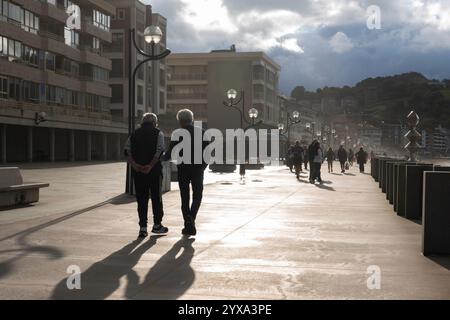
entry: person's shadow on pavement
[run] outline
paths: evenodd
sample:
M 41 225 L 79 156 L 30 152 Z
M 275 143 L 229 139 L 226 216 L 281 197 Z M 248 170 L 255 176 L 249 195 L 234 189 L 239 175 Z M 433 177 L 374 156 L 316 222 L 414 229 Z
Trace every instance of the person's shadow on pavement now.
M 143 254 L 157 243 L 157 239 L 164 235 L 150 236 L 150 238 L 142 244 L 143 240 L 136 240 L 102 260 L 95 263 L 85 271 L 81 273 L 81 290 L 74 289 L 70 290 L 67 286 L 67 278 L 61 280 L 54 290 L 50 298 L 58 300 L 65 300 L 69 299 L 78 300 L 101 300 L 107 298 L 119 288 L 120 280 L 123 276 L 127 277 L 128 282 L 132 282 L 138 277 L 136 273 L 132 268 L 138 263 Z
M 149 271 L 141 285 L 137 285 L 138 278 L 135 278 L 135 282 L 129 280 L 125 296 L 130 299 L 134 298 L 139 299 L 166 300 L 175 300 L 184 294 L 191 286 L 194 282 L 195 278 L 195 273 L 190 264 L 194 256 L 195 250 L 191 244 L 196 240 L 193 238 L 184 237 L 176 242 L 170 250 L 159 259 Z M 135 290 L 137 286 L 139 290 Z

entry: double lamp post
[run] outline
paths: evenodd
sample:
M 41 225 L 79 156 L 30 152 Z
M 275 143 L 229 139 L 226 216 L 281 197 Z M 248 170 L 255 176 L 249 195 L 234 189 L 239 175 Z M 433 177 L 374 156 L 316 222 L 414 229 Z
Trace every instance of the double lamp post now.
M 160 42 L 163 36 L 161 29 L 157 26 L 148 26 L 144 32 L 144 38 L 146 43 L 150 44 L 151 48 L 151 52 L 149 53 L 145 52 L 142 48 L 140 48 L 136 41 L 136 33 L 135 29 L 130 29 L 129 33 L 128 54 L 129 87 L 128 124 L 128 136 L 131 136 L 136 128 L 135 121 L 135 101 L 136 97 L 135 78 L 140 67 L 148 62 L 161 60 L 167 57 L 172 52 L 168 49 L 165 49 L 162 53 L 157 53 L 156 47 Z M 127 166 L 126 185 L 126 192 L 133 195 L 133 179 L 129 163 Z M 133 68 L 133 47 L 135 51 L 146 58 L 140 62 Z

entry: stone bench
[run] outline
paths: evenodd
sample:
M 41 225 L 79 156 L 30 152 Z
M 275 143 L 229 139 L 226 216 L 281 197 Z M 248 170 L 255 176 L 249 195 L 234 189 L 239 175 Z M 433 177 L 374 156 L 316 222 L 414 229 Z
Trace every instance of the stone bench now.
M 423 217 L 422 221 L 423 225 L 423 255 L 440 254 L 450 254 L 450 199 L 449 195 L 450 185 L 450 172 L 440 171 L 425 171 L 423 174 L 423 206 L 422 211 Z
M 24 183 L 19 168 L 15 167 L 0 167 L 0 207 L 6 207 L 33 203 L 39 201 L 39 192 L 40 188 L 48 187 L 50 185 L 47 183 Z

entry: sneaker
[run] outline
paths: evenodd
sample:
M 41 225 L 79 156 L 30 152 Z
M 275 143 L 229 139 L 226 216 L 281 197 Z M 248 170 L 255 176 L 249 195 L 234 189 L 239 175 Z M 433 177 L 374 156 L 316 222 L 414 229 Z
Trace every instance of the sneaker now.
M 165 234 L 169 232 L 167 231 L 169 231 L 167 227 L 165 227 L 161 224 L 157 225 L 154 225 L 152 229 L 152 233 L 159 234 Z
M 144 238 L 148 236 L 147 228 L 145 227 L 141 227 L 139 233 L 138 238 Z

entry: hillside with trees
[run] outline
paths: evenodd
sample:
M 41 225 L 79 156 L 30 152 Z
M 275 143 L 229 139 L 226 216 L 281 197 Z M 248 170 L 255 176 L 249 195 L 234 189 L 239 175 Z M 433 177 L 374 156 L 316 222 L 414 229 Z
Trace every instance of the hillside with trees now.
M 336 107 L 322 110 L 329 116 L 342 113 L 363 115 L 368 122 L 376 125 L 382 121 L 389 123 L 395 123 L 404 122 L 405 117 L 412 108 L 420 115 L 422 127 L 428 127 L 440 124 L 450 129 L 450 78 L 442 81 L 428 79 L 420 73 L 413 72 L 393 76 L 372 78 L 366 79 L 358 83 L 353 87 L 345 86 L 341 88 L 337 87 L 326 87 L 318 89 L 314 92 L 308 92 L 303 86 L 298 86 L 291 92 L 291 97 L 298 101 L 316 106 L 323 105 L 323 101 L 337 101 Z

